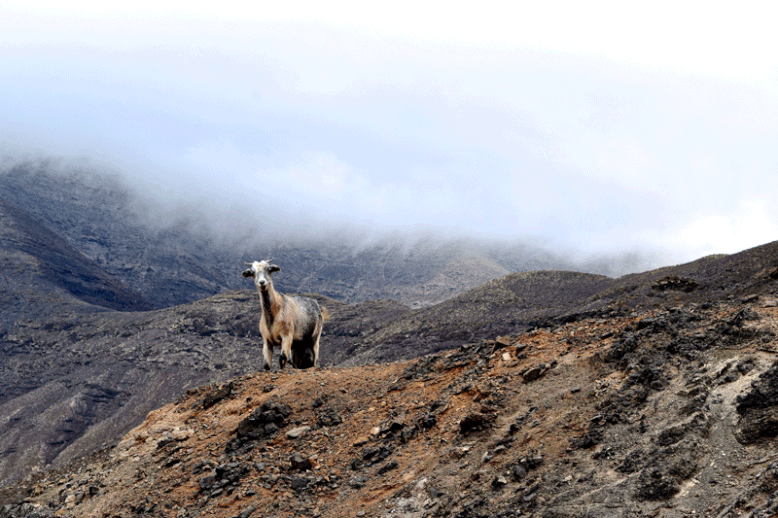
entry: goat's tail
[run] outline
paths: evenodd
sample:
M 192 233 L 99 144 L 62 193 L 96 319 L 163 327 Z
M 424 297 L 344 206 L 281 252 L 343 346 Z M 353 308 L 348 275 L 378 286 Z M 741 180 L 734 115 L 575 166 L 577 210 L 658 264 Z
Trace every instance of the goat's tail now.
M 326 307 L 322 306 L 319 308 L 321 309 L 322 319 L 324 321 L 328 321 L 326 320 L 330 319 L 330 314 Z

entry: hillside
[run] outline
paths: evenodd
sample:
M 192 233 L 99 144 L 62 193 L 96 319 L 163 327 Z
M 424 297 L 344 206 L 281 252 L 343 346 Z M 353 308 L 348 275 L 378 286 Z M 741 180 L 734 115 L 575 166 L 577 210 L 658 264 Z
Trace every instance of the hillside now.
M 258 300 L 252 289 L 228 292 L 190 304 L 149 312 L 100 312 L 89 315 L 79 311 L 64 311 L 20 322 L 0 340 L 0 352 L 5 360 L 0 370 L 0 412 L 11 417 L 0 424 L 0 475 L 7 484 L 34 469 L 61 465 L 76 457 L 109 445 L 143 418 L 146 412 L 180 397 L 187 389 L 253 373 L 259 367 Z M 549 327 L 590 317 L 606 321 L 644 311 L 671 308 L 677 305 L 714 303 L 755 294 L 770 295 L 775 289 L 774 243 L 730 256 L 704 259 L 697 262 L 616 279 L 570 272 L 543 272 L 512 274 L 440 304 L 414 310 L 393 301 L 375 301 L 349 305 L 326 297 L 318 297 L 333 316 L 324 327 L 321 366 L 351 366 L 405 360 L 502 335 L 515 335 L 540 327 Z
M 117 177 L 82 169 L 65 170 L 48 162 L 15 164 L 0 173 L 0 410 L 0 487 L 36 469 L 58 465 L 107 445 L 140 421 L 148 410 L 176 399 L 188 388 L 254 372 L 258 363 L 257 302 L 250 292 L 231 289 L 251 287 L 239 274 L 246 259 L 281 253 L 284 271 L 276 277 L 279 289 L 304 288 L 333 296 L 316 295 L 333 315 L 325 331 L 322 365 L 339 365 L 412 358 L 429 352 L 458 346 L 470 339 L 489 336 L 497 329 L 523 330 L 523 320 L 506 324 L 489 318 L 490 306 L 474 307 L 466 323 L 471 326 L 465 336 L 458 321 L 430 307 L 431 314 L 414 312 L 408 305 L 378 296 L 391 297 L 424 307 L 508 272 L 507 267 L 555 265 L 553 256 L 529 246 L 487 248 L 468 241 L 417 240 L 413 247 L 404 239 L 385 239 L 365 244 L 330 236 L 326 242 L 263 242 L 260 235 L 237 245 L 226 238 L 215 240 L 204 221 L 155 219 L 160 210 Z M 421 334 L 413 330 L 420 321 L 430 324 Z
M 357 365 L 398 360 L 411 357 L 407 350 L 413 350 L 418 355 L 449 349 L 474 340 L 526 330 L 549 318 L 556 318 L 579 308 L 584 301 L 610 284 L 613 280 L 603 276 L 572 272 L 550 271 L 514 273 L 493 281 L 439 304 L 408 313 L 389 323 L 376 332 L 363 338 L 350 357 L 344 361 L 344 365 Z
M 778 286 L 778 242 L 740 252 L 615 278 L 546 267 L 561 264 L 541 251 L 523 248 L 524 256 L 467 242 L 383 241 L 345 249 L 333 238 L 326 245 L 291 242 L 231 248 L 186 223 L 150 227 L 132 210 L 139 202 L 118 179 L 19 167 L 0 174 L 0 460 L 1 516 L 247 516 L 689 516 L 771 516 L 778 496 L 771 438 L 778 427 L 774 405 Z M 328 308 L 319 370 L 259 373 L 258 299 L 251 284 L 240 276 L 243 260 L 273 254 L 283 267 L 275 277 L 279 290 L 307 292 Z M 539 271 L 508 273 L 522 264 L 538 265 Z M 311 428 L 296 439 L 285 434 L 303 425 Z
M 0 198 L 0 291 L 0 333 L 22 316 L 45 314 L 54 308 L 87 311 L 95 311 L 105 308 L 117 310 L 143 310 L 152 307 L 139 294 L 133 292 L 50 230 L 33 219 L 24 211 Z
M 58 465 L 108 445 L 141 421 L 148 411 L 181 396 L 187 389 L 210 383 L 221 382 L 256 371 L 261 365 L 261 343 L 258 330 L 259 301 L 255 291 L 239 289 L 189 304 L 161 310 L 140 312 L 99 312 L 91 314 L 59 308 L 57 314 L 19 322 L 0 341 L 0 417 L 0 479 L 5 483 L 48 465 Z M 322 365 L 329 365 L 338 359 L 365 327 L 379 326 L 398 311 L 411 311 L 395 303 L 365 303 L 353 306 L 326 299 L 333 315 L 332 323 L 342 333 L 328 336 L 321 358 Z
M 1 516 L 32 517 L 52 516 L 277 517 L 307 516 L 320 517 L 525 517 L 774 516 L 778 509 L 778 450 L 775 445 L 778 380 L 778 301 L 767 295 L 683 303 L 670 307 L 637 309 L 624 316 L 584 317 L 408 361 L 358 367 L 256 374 L 191 390 L 177 401 L 153 412 L 115 446 L 58 470 L 37 475 L 3 492 Z

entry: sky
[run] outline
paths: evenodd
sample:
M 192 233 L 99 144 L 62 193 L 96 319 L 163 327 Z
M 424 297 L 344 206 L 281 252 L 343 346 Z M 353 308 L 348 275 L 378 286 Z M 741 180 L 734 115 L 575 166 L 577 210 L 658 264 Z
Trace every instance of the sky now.
M 85 157 L 123 172 L 164 200 L 190 200 L 202 205 L 246 207 L 260 229 L 268 220 L 345 223 L 384 229 L 436 230 L 447 234 L 545 242 L 556 248 L 598 254 L 642 250 L 661 254 L 665 262 L 682 262 L 713 253 L 731 253 L 778 239 L 778 36 L 769 3 L 651 2 L 388 2 L 215 2 L 117 1 L 24 2 L 0 0 L 0 155 Z

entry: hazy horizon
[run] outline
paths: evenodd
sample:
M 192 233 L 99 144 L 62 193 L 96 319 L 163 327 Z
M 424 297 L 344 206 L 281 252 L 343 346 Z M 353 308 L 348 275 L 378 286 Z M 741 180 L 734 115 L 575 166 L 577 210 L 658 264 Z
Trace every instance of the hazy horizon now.
M 333 246 L 341 246 L 345 257 L 356 257 L 365 251 L 392 250 L 398 259 L 438 254 L 443 250 L 450 250 L 458 257 L 481 257 L 488 262 L 495 260 L 508 271 L 525 271 L 529 264 L 537 264 L 539 269 L 567 269 L 616 277 L 668 265 L 662 256 L 636 250 L 617 253 L 582 254 L 580 250 L 564 249 L 549 241 L 461 232 L 429 227 L 389 228 L 346 222 L 314 222 L 287 217 L 278 221 L 263 213 L 260 207 L 213 204 L 204 199 L 167 199 L 153 195 L 133 181 L 131 176 L 111 168 L 106 169 L 88 159 L 30 158 L 21 161 L 0 155 L 0 176 L 21 174 L 23 179 L 10 181 L 9 186 L 16 190 L 33 180 L 37 183 L 30 193 L 37 197 L 41 196 L 40 186 L 55 185 L 54 201 L 64 195 L 66 201 L 72 192 L 83 192 L 84 198 L 74 202 L 78 205 L 103 199 L 105 190 L 114 201 L 117 194 L 124 201 L 110 207 L 122 208 L 122 213 L 116 216 L 131 225 L 140 224 L 153 234 L 158 231 L 188 232 L 195 239 L 204 238 L 214 243 L 217 249 L 232 249 L 252 260 L 260 257 L 255 254 L 262 249 L 273 256 L 273 249 L 315 249 L 323 246 L 327 255 L 331 255 Z M 67 184 L 61 189 L 55 184 L 60 180 Z M 33 217 L 41 210 L 33 205 Z M 283 261 L 283 254 L 277 258 Z

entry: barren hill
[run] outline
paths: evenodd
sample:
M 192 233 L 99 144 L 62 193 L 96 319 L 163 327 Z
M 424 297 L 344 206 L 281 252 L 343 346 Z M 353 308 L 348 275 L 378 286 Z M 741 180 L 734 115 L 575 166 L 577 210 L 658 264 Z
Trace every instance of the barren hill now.
M 626 315 L 584 317 L 508 337 L 485 340 L 411 361 L 358 367 L 256 374 L 191 390 L 181 399 L 151 413 L 117 445 L 67 467 L 35 476 L 5 491 L 0 516 L 74 516 L 255 517 L 264 516 L 363 517 L 536 517 L 774 516 L 778 509 L 777 399 L 778 387 L 778 303 L 767 295 L 635 310 Z
M 0 423 L 0 469 L 7 484 L 33 469 L 61 465 L 78 456 L 108 445 L 141 420 L 147 411 L 173 400 L 190 388 L 256 372 L 259 363 L 258 300 L 250 289 L 228 292 L 190 304 L 151 312 L 104 312 L 84 316 L 80 311 L 63 311 L 34 320 L 21 321 L 0 340 L 4 359 L 0 379 L 0 411 L 9 418 Z M 509 275 L 439 305 L 414 310 L 392 301 L 376 301 L 350 305 L 320 296 L 333 317 L 325 326 L 321 362 L 323 366 L 363 365 L 379 362 L 404 360 L 502 335 L 518 335 L 536 328 L 548 328 L 589 318 L 604 322 L 650 311 L 667 309 L 686 304 L 716 304 L 730 301 L 733 297 L 772 296 L 776 281 L 773 243 L 731 256 L 705 259 L 694 263 L 616 279 L 570 272 L 535 272 Z

